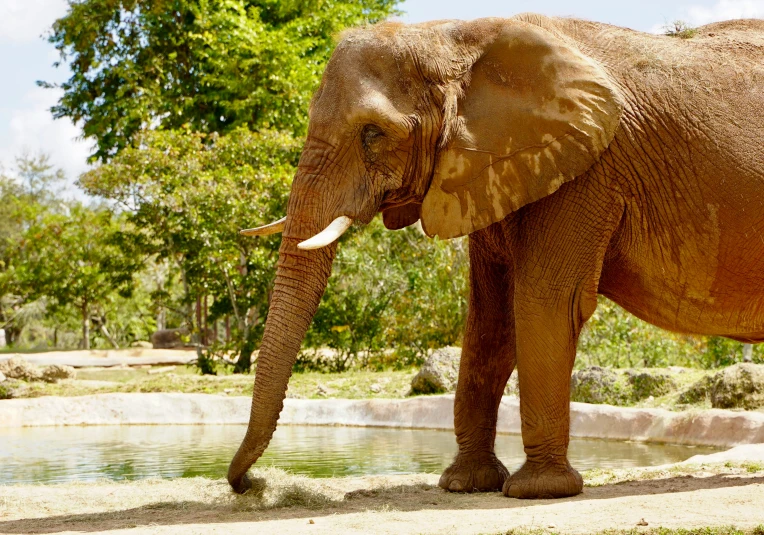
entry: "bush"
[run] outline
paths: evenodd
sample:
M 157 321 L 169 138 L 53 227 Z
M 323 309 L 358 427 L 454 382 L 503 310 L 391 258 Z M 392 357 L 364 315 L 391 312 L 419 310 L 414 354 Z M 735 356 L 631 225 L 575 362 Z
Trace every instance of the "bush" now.
M 576 368 L 581 369 L 591 366 L 619 368 L 645 368 L 678 366 L 711 369 L 731 365 L 743 361 L 743 344 L 726 338 L 683 335 L 666 331 L 642 321 L 603 296 L 599 296 L 597 309 L 585 326 L 579 339 Z M 764 345 L 754 345 L 753 350 L 753 363 L 764 363 Z
M 364 229 L 355 232 L 340 245 L 327 290 L 303 345 L 308 348 L 329 347 L 335 351 L 335 357 L 319 359 L 315 356 L 301 359 L 296 369 L 316 366 L 332 371 L 343 371 L 353 364 L 374 369 L 420 365 L 430 349 L 457 344 L 466 313 L 467 274 L 468 264 L 463 240 L 439 241 L 429 239 L 413 226 L 394 233 L 385 229 L 379 217 Z
M 682 39 L 690 39 L 694 37 L 698 34 L 698 29 L 690 26 L 689 24 L 681 20 L 675 20 L 674 22 L 663 27 L 665 35 Z

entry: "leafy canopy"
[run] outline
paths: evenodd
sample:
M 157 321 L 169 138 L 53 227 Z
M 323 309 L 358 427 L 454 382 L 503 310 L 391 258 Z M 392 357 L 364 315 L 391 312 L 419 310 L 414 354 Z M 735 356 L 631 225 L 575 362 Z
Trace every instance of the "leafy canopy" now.
M 193 132 L 189 130 L 148 132 L 141 136 L 135 146 L 124 149 L 108 163 L 101 165 L 82 176 L 80 183 L 88 193 L 113 200 L 131 224 L 121 235 L 122 249 L 161 261 L 165 260 L 181 271 L 185 289 L 179 303 L 164 303 L 168 306 L 186 308 L 186 324 L 192 325 L 191 304 L 195 299 L 213 296 L 210 321 L 229 315 L 236 319 L 234 336 L 238 344 L 237 350 L 247 361 L 253 349 L 253 338 L 261 330 L 267 310 L 278 251 L 279 237 L 253 238 L 241 236 L 238 231 L 244 225 L 254 225 L 281 217 L 285 212 L 288 193 L 301 145 L 288 135 L 271 132 L 254 133 L 239 127 L 225 136 Z
M 56 118 L 68 117 L 82 124 L 85 136 L 97 142 L 95 158 L 106 162 L 148 127 L 172 129 L 187 125 L 195 131 L 225 133 L 243 125 L 255 130 L 266 128 L 285 131 L 301 137 L 306 132 L 308 103 L 334 46 L 334 36 L 346 27 L 382 20 L 393 13 L 396 0 L 69 0 L 69 12 L 55 22 L 49 40 L 59 50 L 62 62 L 68 63 L 73 75 L 61 85 L 64 95 L 52 110 Z

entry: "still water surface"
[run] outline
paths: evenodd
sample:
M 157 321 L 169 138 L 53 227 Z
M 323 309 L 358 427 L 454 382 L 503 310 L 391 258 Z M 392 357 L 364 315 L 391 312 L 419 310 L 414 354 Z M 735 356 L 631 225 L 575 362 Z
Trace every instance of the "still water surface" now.
M 77 481 L 104 478 L 113 479 L 168 478 L 202 476 L 217 478 L 224 477 L 229 463 L 244 434 L 245 426 L 100 426 L 80 427 L 0 428 L 0 484 Z M 449 465 L 457 449 L 453 431 L 340 427 L 283 426 L 278 428 L 270 445 L 258 466 L 270 465 L 314 477 L 428 472 L 439 473 Z M 578 469 L 648 466 L 681 461 L 691 456 L 716 451 L 712 448 L 596 440 L 571 439 L 570 461 Z M 512 435 L 498 435 L 496 441 L 496 453 L 511 471 L 524 461 L 521 437 Z

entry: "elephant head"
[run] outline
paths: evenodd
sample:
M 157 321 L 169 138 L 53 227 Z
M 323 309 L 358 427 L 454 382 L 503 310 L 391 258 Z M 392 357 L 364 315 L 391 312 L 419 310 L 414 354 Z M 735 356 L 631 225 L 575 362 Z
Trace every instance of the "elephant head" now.
M 292 188 L 285 219 L 243 233 L 253 235 L 283 231 L 274 290 L 257 364 L 250 420 L 246 435 L 229 468 L 228 479 L 235 491 L 243 492 L 250 486 L 245 472 L 262 455 L 273 434 L 299 347 L 326 286 L 336 249 L 336 240 L 354 221 L 366 224 L 381 210 L 386 227 L 397 230 L 421 220 L 426 234 L 448 239 L 475 231 L 501 220 L 514 210 L 554 192 L 563 184 L 584 172 L 596 161 L 612 139 L 621 115 L 620 99 L 603 68 L 581 53 L 566 37 L 522 19 L 486 19 L 470 22 L 447 21 L 410 26 L 390 22 L 345 33 L 331 58 L 310 107 L 309 130 Z

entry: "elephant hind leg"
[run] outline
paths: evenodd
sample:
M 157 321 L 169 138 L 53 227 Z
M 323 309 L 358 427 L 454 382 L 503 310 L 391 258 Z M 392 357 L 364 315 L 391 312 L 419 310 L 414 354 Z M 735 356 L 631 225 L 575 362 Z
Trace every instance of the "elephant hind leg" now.
M 453 463 L 441 476 L 439 484 L 444 489 L 457 492 L 494 491 L 500 490 L 509 473 L 495 455 L 494 448 L 498 410 L 504 389 L 515 364 L 512 303 L 513 281 L 511 264 L 494 262 L 489 256 L 486 231 L 481 231 L 470 235 L 470 273 L 471 293 L 455 401 L 455 429 L 459 451 Z
M 595 198 L 579 197 L 569 187 L 568 194 L 554 200 L 542 201 L 525 215 L 524 226 L 519 232 L 523 245 L 514 250 L 515 266 L 514 308 L 516 349 L 519 375 L 521 428 L 526 458 L 524 466 L 505 481 L 503 492 L 508 496 L 520 498 L 557 498 L 579 494 L 583 489 L 582 477 L 570 465 L 567 458 L 570 421 L 570 380 L 579 335 L 583 326 L 596 309 L 599 280 L 609 241 L 620 220 L 623 205 L 604 196 Z

